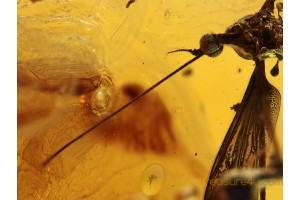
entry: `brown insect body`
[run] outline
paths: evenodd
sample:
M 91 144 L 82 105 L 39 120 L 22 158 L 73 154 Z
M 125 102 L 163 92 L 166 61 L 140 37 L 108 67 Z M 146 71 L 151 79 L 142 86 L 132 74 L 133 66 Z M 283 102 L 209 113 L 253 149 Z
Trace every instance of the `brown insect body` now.
M 219 188 L 223 186 L 222 178 L 230 169 L 247 168 L 256 168 L 265 167 L 266 151 L 270 142 L 273 138 L 275 127 L 279 113 L 280 107 L 280 94 L 277 89 L 268 82 L 265 75 L 265 64 L 263 58 L 275 56 L 282 61 L 283 31 L 283 23 L 282 18 L 277 19 L 272 15 L 274 8 L 274 0 L 267 0 L 259 12 L 253 15 L 246 16 L 228 28 L 225 33 L 216 35 L 216 43 L 225 44 L 231 44 L 236 51 L 241 57 L 254 60 L 256 65 L 241 103 L 236 110 L 236 114 L 231 124 L 219 151 L 216 158 L 211 171 L 204 198 L 205 200 L 222 199 L 228 199 L 232 200 L 239 199 L 257 199 L 257 194 L 243 192 L 238 192 L 242 189 L 237 186 L 229 188 L 234 190 L 220 196 Z M 265 191 L 263 188 L 260 193 L 260 198 L 265 200 Z M 273 56 L 271 52 L 276 52 Z M 261 57 L 262 54 L 267 57 Z M 243 189 L 247 187 L 252 188 L 247 185 Z
M 273 50 L 282 50 L 283 46 L 283 23 L 282 19 L 277 19 L 272 15 L 274 8 L 274 1 L 267 1 L 267 7 L 264 5 L 259 12 L 253 15 L 249 15 L 239 20 L 231 26 L 226 29 L 225 33 L 235 35 L 233 36 L 237 37 L 229 41 L 238 54 L 242 57 L 246 59 L 250 59 L 255 60 L 259 55 L 267 52 Z M 220 40 L 221 42 L 228 43 L 228 38 L 223 41 L 221 37 Z M 279 55 L 276 55 L 280 60 L 283 58 Z M 241 53 L 243 50 L 244 54 Z

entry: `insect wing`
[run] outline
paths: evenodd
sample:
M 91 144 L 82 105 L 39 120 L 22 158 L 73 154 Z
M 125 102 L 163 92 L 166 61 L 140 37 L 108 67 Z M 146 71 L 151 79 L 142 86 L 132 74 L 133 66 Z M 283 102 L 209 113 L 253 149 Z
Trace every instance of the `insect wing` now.
M 237 111 L 215 160 L 208 182 L 204 199 L 207 200 L 215 199 L 216 192 L 215 191 L 218 185 L 222 185 L 222 177 L 228 170 L 236 168 L 256 168 L 265 166 L 265 155 L 268 144 L 272 141 L 275 126 L 280 108 L 280 94 L 276 88 L 269 83 L 265 76 L 265 68 L 264 61 L 256 62 L 256 67 L 252 75 L 241 104 L 238 106 Z

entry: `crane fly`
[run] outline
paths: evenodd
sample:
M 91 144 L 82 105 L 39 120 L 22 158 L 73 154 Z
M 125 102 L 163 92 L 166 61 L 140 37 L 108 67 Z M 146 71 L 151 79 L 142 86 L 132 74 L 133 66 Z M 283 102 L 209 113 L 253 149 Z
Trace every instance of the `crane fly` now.
M 267 81 L 265 73 L 265 64 L 263 57 L 271 52 L 275 52 L 273 56 L 277 57 L 280 61 L 282 58 L 282 38 L 283 22 L 281 16 L 277 19 L 272 15 L 274 8 L 274 0 L 267 0 L 257 14 L 247 16 L 241 19 L 227 29 L 225 34 L 207 35 L 203 36 L 200 42 L 200 49 L 181 49 L 171 52 L 186 51 L 194 55 L 201 55 L 203 51 L 202 47 L 208 47 L 207 52 L 213 57 L 219 54 L 222 49 L 222 44 L 231 44 L 238 54 L 244 58 L 254 60 L 255 64 L 255 68 L 241 103 L 233 106 L 236 113 L 218 153 L 211 171 L 206 189 L 204 198 L 205 200 L 222 199 L 256 199 L 255 195 L 251 193 L 243 192 L 234 191 L 220 194 L 218 189 L 222 184 L 222 178 L 229 170 L 243 168 L 263 168 L 266 164 L 266 151 L 271 140 L 273 140 L 275 127 L 279 113 L 280 107 L 280 94 L 278 90 Z M 275 77 L 279 72 L 277 62 L 270 72 Z M 266 193 L 264 188 L 260 192 L 260 199 L 266 199 Z M 277 7 L 282 8 L 282 4 L 280 2 Z M 206 42 L 205 37 L 209 38 L 210 42 Z
M 273 141 L 275 127 L 279 113 L 280 107 L 280 94 L 278 90 L 268 82 L 265 72 L 265 59 L 275 57 L 279 60 L 283 60 L 283 21 L 281 15 L 277 18 L 273 15 L 275 0 L 266 0 L 260 10 L 256 13 L 242 18 L 232 25 L 223 34 L 206 34 L 200 38 L 200 49 L 179 49 L 168 53 L 183 52 L 190 52 L 194 57 L 171 73 L 144 91 L 137 94 L 134 92 L 130 101 L 122 106 L 118 109 L 94 124 L 64 145 L 51 155 L 43 162 L 43 166 L 46 166 L 62 152 L 74 143 L 108 120 L 126 110 L 132 104 L 142 100 L 143 97 L 155 88 L 186 67 L 203 56 L 216 57 L 222 53 L 223 49 L 223 45 L 230 45 L 243 58 L 255 61 L 255 68 L 250 79 L 249 83 L 241 103 L 232 106 L 236 113 L 223 142 L 217 155 L 210 174 L 204 197 L 205 200 L 222 199 L 236 200 L 240 198 L 230 196 L 229 193 L 220 196 L 218 185 L 212 183 L 213 181 L 220 180 L 231 170 L 242 168 L 264 168 L 266 165 L 266 154 L 269 144 Z M 278 62 L 271 71 L 272 76 L 278 75 Z M 264 200 L 266 195 L 265 188 L 259 192 L 260 199 Z M 281 3 L 277 11 L 282 11 Z M 252 195 L 250 199 L 257 199 Z M 134 91 L 141 91 L 139 89 Z
M 260 59 L 260 54 L 267 49 L 272 50 L 282 49 L 282 33 L 283 23 L 281 18 L 275 19 L 272 15 L 274 8 L 274 1 L 267 0 L 260 10 L 255 14 L 243 18 L 226 30 L 227 33 L 238 33 L 242 28 L 245 41 L 240 40 L 240 45 L 245 45 L 242 49 L 249 53 L 249 46 L 245 43 L 253 41 L 252 51 L 249 57 L 255 61 L 255 68 L 241 103 L 236 107 L 236 113 L 218 153 L 211 171 L 204 198 L 205 200 L 222 199 L 257 199 L 253 193 L 248 196 L 243 195 L 239 196 L 238 192 L 232 194 L 226 198 L 222 197 L 218 197 L 217 184 L 211 184 L 215 181 L 222 178 L 228 170 L 242 168 L 263 168 L 266 164 L 266 152 L 269 142 L 273 140 L 275 127 L 279 113 L 280 107 L 280 94 L 278 90 L 267 81 L 265 73 L 265 62 Z M 260 192 L 260 199 L 266 199 L 266 193 L 264 188 Z M 274 54 L 278 59 L 282 59 L 282 54 Z M 276 71 L 278 62 L 270 72 Z M 249 31 L 247 28 L 253 28 Z

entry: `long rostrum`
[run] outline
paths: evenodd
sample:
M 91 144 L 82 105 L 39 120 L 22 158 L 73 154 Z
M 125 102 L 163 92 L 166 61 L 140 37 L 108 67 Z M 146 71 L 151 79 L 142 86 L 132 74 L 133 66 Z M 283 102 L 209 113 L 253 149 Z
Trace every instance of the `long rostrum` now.
M 109 115 L 105 117 L 94 125 L 82 133 L 77 137 L 67 143 L 52 155 L 43 163 L 43 166 L 45 166 L 58 155 L 62 152 L 68 147 L 86 135 L 91 131 L 114 116 L 122 111 L 148 93 L 164 82 L 183 69 L 204 55 L 203 53 L 199 53 L 199 54 L 195 56 L 195 57 L 184 64 L 172 72 L 156 83 L 143 92 L 127 103 Z

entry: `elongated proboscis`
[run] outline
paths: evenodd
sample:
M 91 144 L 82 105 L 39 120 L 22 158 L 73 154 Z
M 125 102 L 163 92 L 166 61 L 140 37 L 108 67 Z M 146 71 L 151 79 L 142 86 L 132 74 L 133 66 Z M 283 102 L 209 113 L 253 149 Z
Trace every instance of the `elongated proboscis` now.
M 132 104 L 151 91 L 161 84 L 180 71 L 204 55 L 204 53 L 200 50 L 199 50 L 197 55 L 195 55 L 195 57 L 184 64 L 153 85 L 130 101 L 109 115 L 105 117 L 94 125 L 72 140 L 67 143 L 52 155 L 43 163 L 43 166 L 45 166 L 54 158 L 66 149 L 66 148 L 74 143 L 86 135 L 91 131 L 97 127 L 125 109 Z

